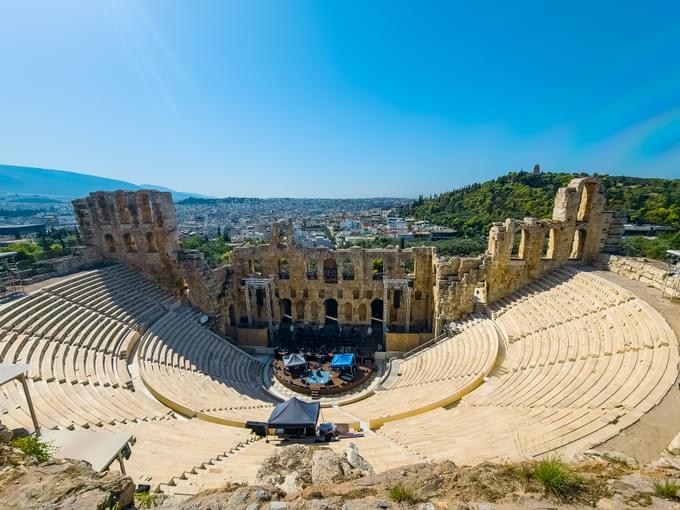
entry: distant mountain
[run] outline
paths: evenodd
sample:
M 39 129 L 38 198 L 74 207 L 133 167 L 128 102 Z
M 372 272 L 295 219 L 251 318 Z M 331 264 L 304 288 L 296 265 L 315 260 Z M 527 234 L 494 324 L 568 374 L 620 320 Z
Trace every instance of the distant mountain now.
M 174 200 L 183 200 L 191 197 L 210 198 L 203 195 L 194 193 L 178 192 L 166 187 L 148 184 L 138 185 L 124 181 L 68 171 L 19 166 L 5 165 L 0 165 L 0 193 L 10 193 L 60 197 L 64 199 L 82 197 L 94 191 L 129 190 L 152 189 L 172 192 Z

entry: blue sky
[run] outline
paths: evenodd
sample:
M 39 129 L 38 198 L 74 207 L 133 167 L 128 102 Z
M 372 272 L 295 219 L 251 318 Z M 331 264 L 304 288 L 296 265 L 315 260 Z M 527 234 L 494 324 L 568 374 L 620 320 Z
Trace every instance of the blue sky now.
M 537 1 L 489 2 L 249 1 L 9 0 L 0 3 L 0 163 L 63 169 L 217 195 L 278 196 L 412 196 L 435 193 L 541 163 L 544 169 L 680 178 L 680 2 Z

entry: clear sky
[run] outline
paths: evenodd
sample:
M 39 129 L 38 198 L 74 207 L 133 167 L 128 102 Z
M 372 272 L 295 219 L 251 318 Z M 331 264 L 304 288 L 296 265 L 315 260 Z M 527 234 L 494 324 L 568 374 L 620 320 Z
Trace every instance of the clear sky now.
M 541 163 L 543 169 L 680 178 L 680 3 L 676 1 L 440 1 L 263 1 L 5 0 L 0 2 L 0 163 L 71 170 L 215 195 L 278 196 L 412 196 L 435 193 Z

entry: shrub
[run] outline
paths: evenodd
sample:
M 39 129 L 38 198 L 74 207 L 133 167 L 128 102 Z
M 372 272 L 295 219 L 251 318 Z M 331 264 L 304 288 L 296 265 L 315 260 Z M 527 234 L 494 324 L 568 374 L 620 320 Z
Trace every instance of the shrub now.
M 662 498 L 672 500 L 678 498 L 678 492 L 680 489 L 680 485 L 667 479 L 663 481 L 659 480 L 655 480 L 653 483 L 654 490 L 656 495 Z
M 400 483 L 397 483 L 388 488 L 388 494 L 390 499 L 398 503 L 404 502 L 405 503 L 414 503 L 416 499 L 412 491 Z
M 558 457 L 549 457 L 539 461 L 534 465 L 532 474 L 534 479 L 538 481 L 543 487 L 545 491 L 561 499 L 572 499 L 577 493 L 582 486 L 583 482 L 579 476 L 572 472 L 570 468 Z
M 42 441 L 38 436 L 32 435 L 22 437 L 11 440 L 11 444 L 21 450 L 26 454 L 35 458 L 40 463 L 49 461 L 52 457 L 56 449 L 51 442 Z
M 138 508 L 152 508 L 160 504 L 161 500 L 161 496 L 159 494 L 155 494 L 148 491 L 144 491 L 140 492 L 136 492 L 134 496 L 135 504 Z

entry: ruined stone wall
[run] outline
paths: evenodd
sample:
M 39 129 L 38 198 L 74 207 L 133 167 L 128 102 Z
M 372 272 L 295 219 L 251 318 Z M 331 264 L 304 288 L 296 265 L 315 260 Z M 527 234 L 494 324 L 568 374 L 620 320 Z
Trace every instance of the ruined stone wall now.
M 667 264 L 659 261 L 642 258 L 626 257 L 603 253 L 599 255 L 594 265 L 601 269 L 610 271 L 635 281 L 640 281 L 648 286 L 664 291 L 664 296 L 674 299 L 680 299 L 680 275 L 672 274 L 674 269 Z
M 406 292 L 410 293 L 411 301 L 409 323 L 411 331 L 429 331 L 432 326 L 432 265 L 433 249 L 428 247 L 406 249 L 362 249 L 358 247 L 341 250 L 332 250 L 324 248 L 301 248 L 294 244 L 292 226 L 289 222 L 278 222 L 274 225 L 272 240 L 269 244 L 235 249 L 232 255 L 233 275 L 232 295 L 234 303 L 229 315 L 242 324 L 246 317 L 245 289 L 242 280 L 249 277 L 272 278 L 274 291 L 272 312 L 274 321 L 279 323 L 288 309 L 293 322 L 300 324 L 324 324 L 327 309 L 326 301 L 336 301 L 338 325 L 371 326 L 372 309 L 383 315 L 385 295 L 388 303 L 386 321 L 389 328 L 403 329 L 406 325 Z M 267 321 L 266 305 L 256 303 L 256 297 L 251 295 L 253 320 L 261 322 Z M 385 294 L 386 283 L 393 279 L 409 279 L 408 290 L 389 288 Z M 382 271 L 374 271 L 374 261 L 382 261 Z
M 605 200 L 600 180 L 595 177 L 575 178 L 565 187 L 558 190 L 555 200 L 552 219 L 525 218 L 521 220 L 510 219 L 494 224 L 490 230 L 487 253 L 477 258 L 453 258 L 447 261 L 437 261 L 435 265 L 435 331 L 438 335 L 446 322 L 456 320 L 465 314 L 481 308 L 481 303 L 493 303 L 544 274 L 569 262 L 593 263 L 606 243 L 614 245 L 620 216 L 604 213 Z
M 604 212 L 604 196 L 599 178 L 588 177 L 575 179 L 557 192 L 552 219 L 510 219 L 494 224 L 490 230 L 487 251 L 483 256 L 440 258 L 432 247 L 372 249 L 353 248 L 340 250 L 300 247 L 295 244 L 293 224 L 282 219 L 273 225 L 271 242 L 264 245 L 238 247 L 233 251 L 231 266 L 210 270 L 200 252 L 180 250 L 174 205 L 170 194 L 156 191 L 138 191 L 96 192 L 73 202 L 83 241 L 99 258 L 125 262 L 145 273 L 211 317 L 214 329 L 223 334 L 247 323 L 246 291 L 250 297 L 252 325 L 261 328 L 269 319 L 264 290 L 247 289 L 246 280 L 252 278 L 269 281 L 272 327 L 287 319 L 298 325 L 324 324 L 329 314 L 339 325 L 374 326 L 382 320 L 391 333 L 405 332 L 440 334 L 447 323 L 474 311 L 484 311 L 486 304 L 494 302 L 542 275 L 569 262 L 594 263 L 603 249 L 615 250 L 620 243 L 624 215 Z M 407 296 L 410 296 L 410 312 L 407 316 Z
M 200 253 L 182 253 L 180 247 L 177 232 L 175 207 L 170 193 L 151 190 L 135 191 L 93 192 L 87 197 L 72 201 L 79 226 L 82 241 L 98 259 L 117 261 L 126 263 L 155 280 L 162 286 L 179 297 L 189 300 L 192 305 L 207 314 L 216 317 L 218 325 L 224 322 L 220 316 L 221 307 L 216 303 L 221 289 L 220 275 L 214 276 Z

